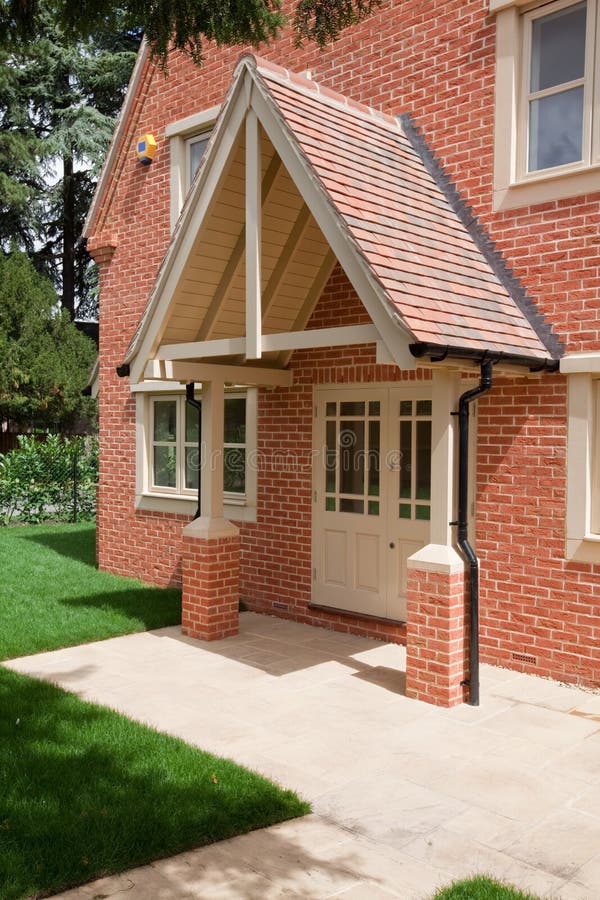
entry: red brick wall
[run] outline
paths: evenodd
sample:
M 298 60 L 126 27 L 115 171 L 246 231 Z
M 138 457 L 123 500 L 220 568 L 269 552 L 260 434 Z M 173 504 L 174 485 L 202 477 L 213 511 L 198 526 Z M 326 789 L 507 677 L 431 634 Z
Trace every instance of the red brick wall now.
M 262 55 L 300 71 L 310 69 L 315 80 L 391 114 L 410 112 L 462 192 L 569 349 L 598 349 L 600 339 L 599 194 L 493 214 L 492 210 L 495 23 L 487 13 L 488 0 L 467 0 L 396 2 L 391 0 L 361 26 L 351 29 L 322 54 L 310 46 L 296 51 L 288 34 Z M 477 532 L 477 544 L 482 556 L 482 658 L 571 680 L 600 683 L 598 650 L 597 568 L 564 561 L 566 382 L 559 375 L 530 380 L 502 380 L 481 403 Z M 163 584 L 179 578 L 181 519 L 158 514 L 133 514 L 134 470 L 134 406 L 126 381 L 117 379 L 113 368 L 122 361 L 169 240 L 169 155 L 164 133 L 166 124 L 222 101 L 240 50 L 208 50 L 202 70 L 178 53 L 172 56 L 168 78 L 149 63 L 107 199 L 98 217 L 95 236 L 98 245 L 115 236 L 116 248 L 111 262 L 101 266 L 101 481 L 99 511 L 99 559 L 103 566 Z M 310 479 L 268 470 L 259 479 L 259 523 L 243 527 L 242 592 L 256 608 L 287 601 L 294 615 L 304 617 L 310 570 Z M 259 408 L 259 435 L 264 454 L 294 445 L 305 451 L 310 445 L 310 384 L 395 377 L 391 370 L 377 370 L 368 348 L 350 354 L 344 350 L 295 355 L 296 385 L 290 392 L 262 393 Z M 330 282 L 313 325 L 365 320 L 339 274 Z M 155 133 L 160 147 L 154 165 L 142 168 L 135 159 L 134 142 L 146 130 Z M 517 662 L 512 653 L 535 658 L 535 662 Z M 327 618 L 341 628 L 348 622 Z

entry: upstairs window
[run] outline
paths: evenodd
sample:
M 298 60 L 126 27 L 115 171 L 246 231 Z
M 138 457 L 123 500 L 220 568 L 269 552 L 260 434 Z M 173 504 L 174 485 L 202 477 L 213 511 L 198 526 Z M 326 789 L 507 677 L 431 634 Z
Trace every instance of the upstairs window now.
M 207 147 L 220 107 L 215 106 L 169 124 L 165 130 L 165 135 L 169 140 L 171 169 L 171 193 L 170 212 L 171 228 L 174 228 Z
M 211 130 L 207 130 L 187 140 L 187 174 L 188 186 L 192 184 L 196 173 L 203 158 L 210 138 Z
M 588 2 L 581 2 L 574 5 L 544 7 L 525 14 L 525 81 L 521 123 L 525 174 L 577 164 L 589 164 L 591 160 L 592 108 L 593 77 L 591 62 L 593 50 L 593 29 L 587 27 L 593 11 Z

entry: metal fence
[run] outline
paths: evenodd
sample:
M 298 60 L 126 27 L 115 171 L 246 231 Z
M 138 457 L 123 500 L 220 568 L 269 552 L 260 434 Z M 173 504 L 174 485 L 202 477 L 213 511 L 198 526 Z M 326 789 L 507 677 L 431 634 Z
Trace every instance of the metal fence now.
M 18 447 L 0 456 L 0 524 L 79 521 L 91 519 L 95 517 L 98 468 L 96 439 L 92 437 L 66 437 L 48 434 L 43 442 L 32 436 L 20 436 Z

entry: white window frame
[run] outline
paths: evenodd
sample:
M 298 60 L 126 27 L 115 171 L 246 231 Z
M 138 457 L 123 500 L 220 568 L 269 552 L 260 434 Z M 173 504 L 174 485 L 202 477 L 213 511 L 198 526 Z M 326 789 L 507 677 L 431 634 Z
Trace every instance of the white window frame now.
M 186 488 L 183 483 L 185 476 L 185 394 L 162 382 L 144 382 L 133 387 L 136 399 L 136 509 L 148 510 L 185 515 L 192 515 L 196 512 L 198 492 L 193 488 Z M 226 388 L 226 398 L 244 397 L 246 401 L 245 484 L 245 494 L 234 492 L 224 492 L 224 514 L 226 518 L 238 521 L 256 521 L 257 469 L 257 388 Z M 153 417 L 154 401 L 176 399 L 178 404 L 177 429 L 177 485 L 175 489 L 153 484 Z M 196 398 L 202 400 L 201 386 L 197 386 Z M 225 447 L 241 445 L 224 444 Z
M 583 161 L 527 173 L 528 115 L 531 31 L 534 20 L 577 4 L 581 0 L 557 0 L 553 3 L 539 3 L 534 6 L 524 0 L 489 0 L 490 13 L 496 13 L 496 69 L 493 209 L 498 211 L 576 196 L 600 189 L 600 114 L 593 118 L 594 101 L 600 90 L 600 64 L 595 58 L 597 42 L 596 35 L 598 12 L 598 0 L 588 0 L 584 105 Z
M 190 144 L 211 132 L 221 107 L 213 106 L 193 115 L 169 124 L 165 130 L 165 137 L 169 139 L 170 153 L 170 216 L 171 230 L 173 230 L 181 212 L 190 187 Z
M 561 371 L 568 376 L 567 480 L 566 551 L 566 558 L 579 561 L 600 563 L 600 352 L 571 353 L 561 360 Z

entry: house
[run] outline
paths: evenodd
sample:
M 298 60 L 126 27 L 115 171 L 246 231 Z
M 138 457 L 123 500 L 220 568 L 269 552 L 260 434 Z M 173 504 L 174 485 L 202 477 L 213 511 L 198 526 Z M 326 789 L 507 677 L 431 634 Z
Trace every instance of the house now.
M 407 695 L 442 705 L 479 701 L 478 660 L 588 686 L 600 686 L 600 153 L 598 7 L 590 1 L 457 0 L 396 3 L 391 0 L 321 53 L 308 45 L 297 50 L 289 33 L 257 55 L 209 47 L 201 68 L 174 51 L 166 74 L 142 47 L 120 121 L 86 225 L 88 245 L 100 267 L 100 409 L 101 465 L 98 507 L 99 566 L 158 584 L 183 583 L 183 632 L 206 641 L 236 633 L 240 599 L 251 610 L 407 644 Z M 140 164 L 135 149 L 145 134 L 154 136 L 157 154 L 149 165 Z

